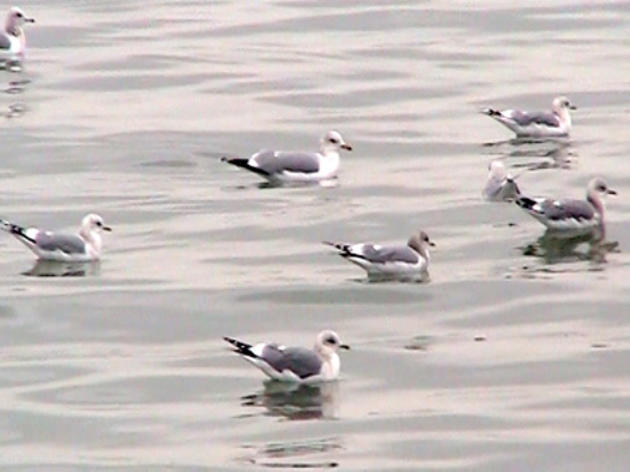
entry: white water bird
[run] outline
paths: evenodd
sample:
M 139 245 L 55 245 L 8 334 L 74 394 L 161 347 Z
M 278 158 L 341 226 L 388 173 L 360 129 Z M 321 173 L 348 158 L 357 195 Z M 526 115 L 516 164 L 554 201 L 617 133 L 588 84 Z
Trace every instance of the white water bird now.
M 409 280 L 423 280 L 428 273 L 428 267 L 430 260 L 429 246 L 435 246 L 425 231 L 420 231 L 410 237 L 406 245 L 381 245 L 369 243 L 349 244 L 324 241 L 324 244 L 332 246 L 338 250 L 340 256 L 361 267 L 366 271 L 369 277 L 389 277 Z
M 7 14 L 4 29 L 0 33 L 0 52 L 6 56 L 18 56 L 23 55 L 26 45 L 26 38 L 22 26 L 26 23 L 35 23 L 35 20 L 26 16 L 24 12 L 19 7 L 12 7 Z
M 605 233 L 604 210 L 604 203 L 601 195 L 617 195 L 616 191 L 610 188 L 604 179 L 600 177 L 595 177 L 588 182 L 585 200 L 573 199 L 531 198 L 524 196 L 519 196 L 516 200 L 516 204 L 554 233 L 565 233 L 571 236 L 585 235 L 597 230 L 601 231 L 602 238 Z
M 251 345 L 229 337 L 222 338 L 234 347 L 234 351 L 274 380 L 295 382 L 312 383 L 335 380 L 339 376 L 340 368 L 340 359 L 337 353 L 337 349 L 350 349 L 348 345 L 342 344 L 338 335 L 334 331 L 326 330 L 318 333 L 313 350 L 301 347 L 287 347 L 274 343 L 262 343 Z
M 505 167 L 502 161 L 497 159 L 491 162 L 489 166 L 489 172 L 485 187 L 484 188 L 482 193 L 485 199 L 492 201 L 512 201 L 520 194 L 520 190 L 514 179 L 516 178 L 506 172 Z
M 527 111 L 509 109 L 500 111 L 492 108 L 482 109 L 482 113 L 490 116 L 514 132 L 518 138 L 538 138 L 565 137 L 569 135 L 572 125 L 570 110 L 578 109 L 569 101 L 567 97 L 561 96 L 553 99 L 552 106 L 551 111 L 537 111 L 533 112 Z
M 307 152 L 285 151 L 262 150 L 254 154 L 249 158 L 231 158 L 223 157 L 221 160 L 235 166 L 240 167 L 255 173 L 272 182 L 280 183 L 285 182 L 315 182 L 332 179 L 337 175 L 340 163 L 339 150 L 351 151 L 352 147 L 347 143 L 339 132 L 333 130 L 328 132 L 320 139 L 320 152 Z
M 84 262 L 97 260 L 101 258 L 102 244 L 101 231 L 111 231 L 110 227 L 105 225 L 102 217 L 95 214 L 88 214 L 83 219 L 78 234 L 62 234 L 31 227 L 26 228 L 0 218 L 0 229 L 7 231 L 31 250 L 39 259 L 43 260 L 69 262 Z

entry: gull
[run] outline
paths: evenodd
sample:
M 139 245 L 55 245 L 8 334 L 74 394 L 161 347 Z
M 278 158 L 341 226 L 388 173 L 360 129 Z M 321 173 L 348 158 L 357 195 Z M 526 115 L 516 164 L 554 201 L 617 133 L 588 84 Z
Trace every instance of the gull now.
M 600 195 L 617 195 L 616 191 L 609 188 L 605 180 L 599 176 L 590 180 L 587 186 L 586 200 L 572 199 L 532 198 L 524 196 L 517 197 L 516 204 L 554 233 L 565 233 L 575 236 L 583 235 L 591 233 L 595 230 L 600 230 L 603 238 L 604 232 L 604 203 Z
M 352 147 L 347 143 L 339 132 L 331 130 L 320 139 L 320 152 L 306 152 L 284 151 L 262 150 L 254 154 L 249 158 L 230 158 L 224 157 L 220 159 L 235 166 L 240 167 L 255 173 L 272 182 L 280 183 L 285 182 L 314 182 L 331 179 L 337 176 L 340 160 L 339 153 L 340 149 L 351 151 Z
M 369 243 L 347 244 L 326 241 L 322 242 L 337 249 L 340 256 L 361 267 L 366 270 L 369 277 L 393 277 L 405 279 L 420 280 L 426 277 L 430 260 L 429 246 L 435 246 L 425 231 L 420 231 L 410 237 L 406 245 L 392 246 L 385 246 Z
M 509 201 L 514 200 L 520 194 L 520 190 L 514 179 L 516 178 L 506 172 L 503 162 L 497 159 L 491 162 L 489 166 L 489 172 L 485 187 L 484 188 L 482 193 L 485 198 L 490 201 Z
M 338 335 L 334 331 L 324 330 L 317 335 L 313 350 L 301 347 L 287 347 L 274 343 L 260 343 L 253 346 L 238 340 L 228 337 L 222 338 L 234 347 L 235 352 L 261 370 L 273 380 L 308 383 L 334 380 L 339 376 L 340 368 L 340 360 L 336 350 L 341 349 L 351 349 L 348 345 L 342 344 Z
M 62 234 L 31 227 L 26 228 L 0 218 L 0 229 L 7 231 L 28 247 L 40 260 L 71 262 L 86 262 L 100 259 L 102 246 L 101 231 L 111 231 L 110 227 L 105 225 L 102 217 L 94 213 L 84 216 L 81 226 L 77 234 Z
M 488 107 L 481 112 L 493 118 L 514 132 L 520 138 L 535 138 L 558 137 L 568 136 L 570 132 L 572 124 L 569 110 L 576 110 L 577 108 L 571 104 L 567 97 L 560 96 L 553 99 L 551 111 L 544 111 L 532 112 L 508 109 L 500 111 Z
M 25 23 L 35 23 L 35 19 L 27 17 L 21 9 L 17 7 L 12 7 L 7 14 L 5 24 L 4 30 L 0 32 L 0 50 L 2 53 L 14 56 L 23 54 L 26 46 L 26 41 L 25 34 L 22 27 Z

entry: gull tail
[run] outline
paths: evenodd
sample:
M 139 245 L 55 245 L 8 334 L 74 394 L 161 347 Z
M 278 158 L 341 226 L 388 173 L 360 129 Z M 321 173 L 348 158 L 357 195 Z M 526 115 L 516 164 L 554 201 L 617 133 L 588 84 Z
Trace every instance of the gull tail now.
M 33 244 L 37 243 L 32 237 L 27 234 L 27 229 L 16 224 L 10 222 L 6 220 L 0 218 L 0 229 L 8 232 L 16 236 L 24 239 Z
M 329 246 L 333 247 L 338 250 L 338 255 L 346 259 L 354 260 L 350 258 L 366 259 L 364 255 L 356 252 L 356 247 L 354 251 L 352 244 L 329 242 L 331 241 L 323 241 L 322 243 Z
M 517 205 L 525 210 L 530 211 L 535 211 L 534 206 L 535 206 L 539 203 L 537 201 L 528 197 L 519 195 L 516 199 L 515 202 Z
M 341 254 L 342 255 L 350 255 L 351 251 L 351 246 L 350 244 L 340 243 L 328 241 L 322 241 L 322 244 L 327 245 L 333 247 L 338 250 Z
M 251 171 L 260 175 L 267 176 L 271 175 L 269 173 L 257 167 L 251 166 L 249 163 L 249 159 L 241 158 L 229 158 L 224 156 L 220 160 L 221 162 L 225 162 L 232 165 Z
M 224 336 L 223 339 L 234 347 L 233 351 L 238 354 L 248 357 L 255 358 L 259 357 L 251 350 L 252 346 L 248 344 L 230 337 Z
M 485 108 L 481 110 L 481 113 L 492 117 L 499 116 L 501 116 L 502 115 L 500 111 L 492 108 Z

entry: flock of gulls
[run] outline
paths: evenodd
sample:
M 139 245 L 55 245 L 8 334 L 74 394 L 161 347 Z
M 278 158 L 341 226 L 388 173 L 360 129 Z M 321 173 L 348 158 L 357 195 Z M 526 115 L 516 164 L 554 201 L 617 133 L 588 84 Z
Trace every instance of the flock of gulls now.
M 560 238 L 588 235 L 603 239 L 605 233 L 604 196 L 617 194 L 602 177 L 595 177 L 588 182 L 585 199 L 531 197 L 524 195 L 516 182 L 517 176 L 509 175 L 500 159 L 490 163 L 488 179 L 482 193 L 487 200 L 513 202 Z M 273 380 L 311 383 L 336 379 L 340 371 L 339 349 L 349 349 L 334 331 L 326 330 L 318 334 L 313 349 L 289 347 L 273 343 L 250 344 L 228 337 L 224 338 L 238 355 L 258 368 Z M 338 131 L 331 130 L 321 137 L 318 152 L 300 152 L 275 150 L 262 150 L 247 158 L 221 158 L 224 162 L 253 173 L 274 184 L 295 183 L 323 183 L 336 178 L 340 167 L 340 151 L 352 151 L 352 147 Z M 421 229 L 403 245 L 382 245 L 370 243 L 323 242 L 336 250 L 340 256 L 365 270 L 370 278 L 383 278 L 407 281 L 422 281 L 427 277 L 430 258 L 429 248 L 434 245 L 426 232 Z M 19 225 L 0 218 L 0 228 L 11 234 L 33 252 L 39 260 L 66 262 L 86 262 L 99 260 L 102 253 L 102 232 L 112 231 L 100 215 L 92 213 L 84 216 L 77 234 L 65 234 Z M 565 96 L 553 99 L 551 110 L 536 112 L 509 109 L 505 110 L 485 109 L 481 112 L 494 119 L 515 133 L 517 138 L 541 140 L 568 137 L 572 126 L 570 110 L 576 109 Z M 36 22 L 17 7 L 12 7 L 7 14 L 4 29 L 0 34 L 0 55 L 11 60 L 21 60 L 24 54 L 26 42 L 22 25 Z

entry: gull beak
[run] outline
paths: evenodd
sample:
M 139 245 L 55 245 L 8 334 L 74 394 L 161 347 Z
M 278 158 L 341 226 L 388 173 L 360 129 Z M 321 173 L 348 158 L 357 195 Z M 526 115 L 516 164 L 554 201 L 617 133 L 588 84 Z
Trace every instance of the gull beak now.
M 607 194 L 612 195 L 617 195 L 617 192 L 616 191 L 612 189 L 608 189 L 607 192 Z
M 340 344 L 339 347 L 339 349 L 350 350 L 350 346 L 346 344 Z
M 429 245 L 432 247 L 435 247 L 436 245 L 433 241 L 429 241 Z
M 112 232 L 112 228 L 109 226 L 102 226 L 102 229 L 103 231 Z
M 34 18 L 30 18 L 24 17 L 23 21 L 26 23 L 35 23 L 35 19 Z
M 345 143 L 341 145 L 340 148 L 348 151 L 352 151 L 352 146 L 348 144 Z
M 578 107 L 572 104 L 570 104 L 569 107 L 570 110 L 577 110 L 578 108 Z

